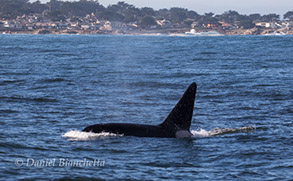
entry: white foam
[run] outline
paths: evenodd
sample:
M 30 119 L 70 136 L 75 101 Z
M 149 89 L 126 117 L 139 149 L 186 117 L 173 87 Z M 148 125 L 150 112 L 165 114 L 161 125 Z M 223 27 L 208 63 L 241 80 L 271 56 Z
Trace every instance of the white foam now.
M 209 135 L 208 131 L 205 130 L 200 128 L 199 130 L 191 130 L 192 136 L 193 137 L 205 137 L 209 136 Z
M 75 130 L 71 130 L 62 135 L 62 137 L 66 138 L 70 140 L 80 141 L 81 140 L 90 140 L 100 138 L 112 137 L 117 136 L 124 136 L 122 135 L 112 133 L 104 132 L 98 133 L 86 132 Z
M 232 133 L 243 132 L 252 131 L 250 130 L 254 130 L 257 128 L 254 126 L 248 126 L 250 127 L 233 128 L 216 128 L 212 130 L 208 131 L 204 129 L 201 129 L 201 128 L 198 130 L 193 130 L 190 132 L 194 135 L 191 137 L 206 137 L 218 135 Z

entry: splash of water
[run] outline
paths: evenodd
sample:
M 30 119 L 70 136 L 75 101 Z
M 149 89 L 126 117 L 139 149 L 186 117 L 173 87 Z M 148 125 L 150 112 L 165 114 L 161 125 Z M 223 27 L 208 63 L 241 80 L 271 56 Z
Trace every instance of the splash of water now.
M 191 137 L 206 137 L 218 135 L 233 133 L 242 132 L 246 132 L 251 131 L 256 129 L 256 127 L 254 126 L 247 126 L 249 127 L 233 128 L 216 128 L 212 130 L 208 131 L 200 128 L 199 130 L 193 130 L 190 132 L 194 135 Z
M 77 141 L 87 140 L 91 140 L 99 138 L 113 137 L 118 136 L 123 136 L 123 135 L 111 133 L 105 132 L 98 133 L 86 132 L 76 130 L 72 130 L 63 134 L 62 137 L 66 138 L 70 140 Z

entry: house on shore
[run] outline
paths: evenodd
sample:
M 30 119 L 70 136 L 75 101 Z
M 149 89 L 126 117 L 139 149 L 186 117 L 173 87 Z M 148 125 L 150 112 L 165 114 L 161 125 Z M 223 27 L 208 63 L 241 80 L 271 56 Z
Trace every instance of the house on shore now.
M 282 28 L 282 25 L 280 23 L 276 22 L 255 22 L 255 26 L 261 28 L 266 28 L 275 29 Z

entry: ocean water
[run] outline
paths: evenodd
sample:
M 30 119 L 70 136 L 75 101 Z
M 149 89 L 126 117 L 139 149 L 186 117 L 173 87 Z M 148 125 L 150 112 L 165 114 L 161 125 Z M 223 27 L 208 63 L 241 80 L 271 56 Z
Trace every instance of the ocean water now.
M 26 180 L 61 179 L 104 179 L 157 180 L 155 179 L 192 180 L 291 180 L 293 176 L 293 36 L 243 36 L 197 37 L 143 36 L 60 35 L 0 35 L 0 180 L 22 179 Z M 194 136 L 188 139 L 170 138 L 141 138 L 105 133 L 97 134 L 80 132 L 83 128 L 91 124 L 116 122 L 121 123 L 158 124 L 166 117 L 191 82 L 196 82 L 198 86 L 191 129 Z

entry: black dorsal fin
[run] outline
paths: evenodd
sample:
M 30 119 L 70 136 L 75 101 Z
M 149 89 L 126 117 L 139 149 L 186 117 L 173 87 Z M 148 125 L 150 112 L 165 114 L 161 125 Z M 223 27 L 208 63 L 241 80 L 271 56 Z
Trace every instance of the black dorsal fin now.
M 161 126 L 174 131 L 185 130 L 189 130 L 191 123 L 193 113 L 195 97 L 197 86 L 195 82 L 193 82 L 187 89 L 179 101 L 167 117 L 160 125 Z

